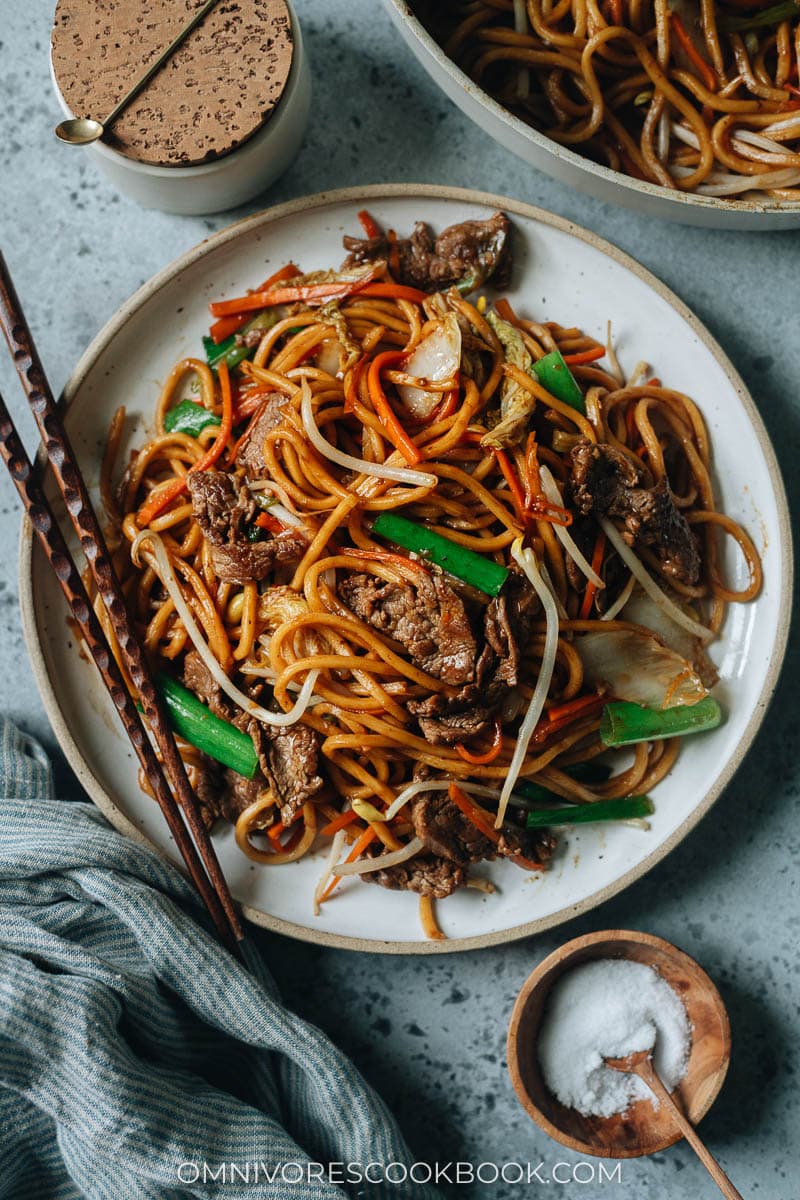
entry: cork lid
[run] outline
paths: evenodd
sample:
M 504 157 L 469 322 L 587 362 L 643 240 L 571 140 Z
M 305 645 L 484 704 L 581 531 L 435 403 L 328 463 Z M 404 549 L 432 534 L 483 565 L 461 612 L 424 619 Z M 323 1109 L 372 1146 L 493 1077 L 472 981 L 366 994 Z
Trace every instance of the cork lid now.
M 219 158 L 245 142 L 270 118 L 284 91 L 292 62 L 293 42 L 290 16 L 284 0 L 221 0 L 121 115 L 103 140 L 109 147 L 131 158 L 155 165 L 188 166 Z M 204 0 L 69 0 L 58 0 L 52 36 L 52 62 L 59 90 L 73 114 L 102 120 L 169 42 L 179 33 Z

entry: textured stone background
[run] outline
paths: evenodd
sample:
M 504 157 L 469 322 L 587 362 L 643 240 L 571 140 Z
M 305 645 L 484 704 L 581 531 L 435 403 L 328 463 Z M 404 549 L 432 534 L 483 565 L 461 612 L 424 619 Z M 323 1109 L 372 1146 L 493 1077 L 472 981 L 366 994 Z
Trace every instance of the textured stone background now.
M 745 1197 L 796 1200 L 800 1192 L 798 1037 L 798 726 L 795 704 L 800 657 L 794 646 L 764 730 L 726 796 L 683 844 L 644 880 L 587 917 L 525 943 L 441 959 L 370 958 L 263 937 L 264 950 L 289 1002 L 344 1046 L 393 1107 L 420 1158 L 558 1163 L 578 1161 L 533 1127 L 515 1100 L 504 1063 L 504 1037 L 513 998 L 534 964 L 560 942 L 585 931 L 613 927 L 642 928 L 673 940 L 700 960 L 719 984 L 730 1010 L 734 1043 L 731 1074 L 702 1131 Z M 442 97 L 398 39 L 380 5 L 340 0 L 297 0 L 314 73 L 315 89 L 311 130 L 294 166 L 263 201 L 269 203 L 332 187 L 384 181 L 443 182 L 509 193 L 574 219 L 620 245 L 663 279 L 697 312 L 733 359 L 754 394 L 778 450 L 794 510 L 798 501 L 798 434 L 800 427 L 800 233 L 722 233 L 662 224 L 592 201 L 540 176 L 496 146 Z M 0 238 L 55 387 L 60 388 L 86 343 L 134 289 L 178 254 L 237 215 L 192 220 L 145 211 L 115 194 L 79 151 L 57 145 L 50 130 L 60 115 L 49 84 L 47 56 L 51 4 L 33 0 L 5 7 L 0 34 L 0 97 L 8 131 L 0 143 Z M 0 705 L 55 753 L 64 787 L 73 787 L 29 676 L 16 601 L 17 505 L 4 475 L 0 479 Z M 715 1189 L 684 1144 L 654 1158 L 623 1163 L 621 1183 L 571 1183 L 530 1190 L 589 1200 L 659 1200 L 713 1197 Z M 0 387 L 27 433 L 32 431 L 6 357 L 0 354 Z M 506 1199 L 523 1192 L 519 1186 L 454 1187 L 453 1195 Z M 25 123 L 28 141 L 12 126 Z

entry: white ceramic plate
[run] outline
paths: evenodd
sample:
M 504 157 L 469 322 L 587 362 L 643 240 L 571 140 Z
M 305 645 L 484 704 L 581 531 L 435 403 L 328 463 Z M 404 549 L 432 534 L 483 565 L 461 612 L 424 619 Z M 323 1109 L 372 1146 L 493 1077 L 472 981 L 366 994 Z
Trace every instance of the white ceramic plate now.
M 209 238 L 143 286 L 98 336 L 82 358 L 66 390 L 67 426 L 90 486 L 96 487 L 101 449 L 112 412 L 124 402 L 130 415 L 125 450 L 143 440 L 161 381 L 178 358 L 198 351 L 210 299 L 238 294 L 291 257 L 308 270 L 340 262 L 342 232 L 357 232 L 356 212 L 366 203 L 384 225 L 405 232 L 421 217 L 438 229 L 460 219 L 484 217 L 499 206 L 510 212 L 515 228 L 514 308 L 533 317 L 576 324 L 602 340 L 610 317 L 624 367 L 644 358 L 671 385 L 696 397 L 709 424 L 723 508 L 749 528 L 764 559 L 765 588 L 755 604 L 733 608 L 713 653 L 721 674 L 719 696 L 729 715 L 726 724 L 712 734 L 688 740 L 670 777 L 655 789 L 656 813 L 650 829 L 587 827 L 564 838 L 553 870 L 536 878 L 505 862 L 481 868 L 498 884 L 498 894 L 458 893 L 437 907 L 448 942 L 419 942 L 417 897 L 348 880 L 318 918 L 312 915 L 311 896 L 322 865 L 320 856 L 277 869 L 254 865 L 237 850 L 230 828 L 215 841 L 232 891 L 252 920 L 300 938 L 383 952 L 449 951 L 507 940 L 553 925 L 592 907 L 643 874 L 684 836 L 719 795 L 744 754 L 764 714 L 784 652 L 790 605 L 791 549 L 787 509 L 779 473 L 760 418 L 740 379 L 694 316 L 656 280 L 620 251 L 558 218 L 515 201 L 454 189 L 398 185 L 340 192 L 293 202 L 250 218 Z M 38 684 L 61 747 L 91 796 L 117 827 L 178 859 L 157 806 L 138 790 L 135 759 L 94 668 L 78 650 L 66 621 L 66 607 L 28 528 L 21 543 L 20 589 L 26 636 Z M 732 560 L 727 571 L 741 585 L 744 565 Z
M 411 51 L 436 83 L 457 106 L 492 137 L 532 166 L 550 176 L 596 198 L 648 215 L 703 227 L 761 231 L 800 228 L 800 202 L 781 203 L 774 200 L 729 202 L 718 198 L 675 191 L 647 182 L 637 180 L 593 162 L 532 128 L 497 102 L 447 57 L 416 16 L 412 5 L 406 0 L 384 0 L 391 18 Z

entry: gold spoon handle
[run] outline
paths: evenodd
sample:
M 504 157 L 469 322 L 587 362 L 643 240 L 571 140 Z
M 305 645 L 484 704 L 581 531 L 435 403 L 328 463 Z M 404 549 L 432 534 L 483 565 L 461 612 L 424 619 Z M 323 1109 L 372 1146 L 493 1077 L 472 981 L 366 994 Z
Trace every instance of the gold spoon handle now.
M 653 1068 L 652 1059 L 648 1059 L 637 1065 L 636 1071 L 658 1098 L 659 1102 L 667 1105 L 686 1140 L 690 1145 L 727 1200 L 743 1200 L 743 1198 L 708 1150 L 695 1129 L 671 1095 Z
M 123 110 L 149 82 L 178 47 L 188 36 L 219 0 L 207 0 L 204 4 L 196 11 L 187 24 L 176 36 L 149 67 L 145 73 L 122 98 L 103 121 L 103 125 L 106 129 L 112 124 Z

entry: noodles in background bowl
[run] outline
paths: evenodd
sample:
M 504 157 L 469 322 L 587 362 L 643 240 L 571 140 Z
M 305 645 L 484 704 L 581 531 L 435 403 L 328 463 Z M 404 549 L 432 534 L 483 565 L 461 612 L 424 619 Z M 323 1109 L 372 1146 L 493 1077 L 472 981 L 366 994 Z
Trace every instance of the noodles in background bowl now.
M 665 187 L 720 198 L 769 198 L 786 202 L 800 200 L 800 5 L 791 0 L 586 0 L 415 0 L 414 10 L 449 57 L 481 87 L 516 116 L 550 138 L 614 170 Z
M 683 736 L 712 727 L 721 719 L 707 647 L 722 627 L 727 603 L 753 600 L 761 585 L 761 566 L 748 534 L 714 505 L 709 437 L 696 404 L 638 366 L 626 383 L 612 350 L 574 327 L 517 313 L 502 295 L 489 303 L 484 284 L 501 293 L 510 272 L 510 225 L 504 214 L 451 227 L 436 236 L 421 222 L 408 239 L 382 229 L 363 212 L 364 239 L 345 238 L 350 255 L 342 268 L 303 275 L 290 263 L 250 294 L 215 304 L 205 356 L 178 361 L 155 404 L 153 433 L 116 478 L 124 411 L 112 423 L 101 479 L 116 567 L 164 690 L 197 795 L 209 821 L 229 820 L 243 854 L 264 866 L 279 866 L 319 851 L 321 876 L 308 904 L 316 911 L 362 881 L 418 892 L 425 933 L 440 936 L 431 902 L 467 885 L 492 890 L 474 869 L 482 860 L 506 859 L 528 871 L 546 870 L 560 827 L 589 820 L 639 820 L 653 810 L 647 794 L 670 771 Z M 731 536 L 746 564 L 748 583 L 736 588 L 722 577 L 721 536 Z

